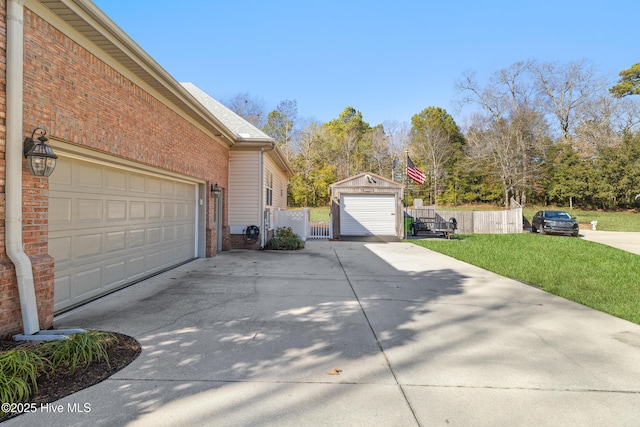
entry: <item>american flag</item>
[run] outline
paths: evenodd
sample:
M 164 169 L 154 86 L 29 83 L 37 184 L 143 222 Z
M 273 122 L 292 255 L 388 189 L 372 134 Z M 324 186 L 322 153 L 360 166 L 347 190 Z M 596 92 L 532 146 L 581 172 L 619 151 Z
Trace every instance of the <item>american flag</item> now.
M 407 155 L 406 172 L 407 176 L 417 183 L 422 184 L 425 182 L 426 178 L 425 174 L 417 168 Z

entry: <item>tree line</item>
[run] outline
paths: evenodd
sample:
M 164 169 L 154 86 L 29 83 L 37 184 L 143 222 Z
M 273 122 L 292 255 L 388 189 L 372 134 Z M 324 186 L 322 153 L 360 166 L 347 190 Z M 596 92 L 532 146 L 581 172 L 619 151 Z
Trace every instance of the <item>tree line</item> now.
M 288 158 L 296 174 L 289 182 L 289 206 L 326 206 L 329 202 L 328 185 L 361 172 L 371 172 L 408 185 L 409 199 L 420 198 L 434 205 L 491 204 L 507 206 L 512 198 L 522 204 L 555 205 L 580 208 L 619 209 L 640 207 L 640 108 L 634 96 L 640 94 L 640 63 L 620 72 L 614 80 L 599 74 L 587 60 L 564 63 L 528 61 L 517 62 L 496 72 L 484 82 L 478 81 L 474 72 L 464 73 L 456 82 L 459 105 L 471 111 L 459 125 L 443 107 L 430 106 L 412 116 L 410 122 L 388 122 L 372 125 L 364 121 L 362 113 L 349 105 L 336 118 L 327 122 L 310 121 L 298 118 L 296 100 L 285 100 L 266 115 L 263 101 L 243 93 L 226 102 L 227 106 L 275 139 Z M 407 153 L 428 178 L 422 186 L 405 180 L 404 170 Z

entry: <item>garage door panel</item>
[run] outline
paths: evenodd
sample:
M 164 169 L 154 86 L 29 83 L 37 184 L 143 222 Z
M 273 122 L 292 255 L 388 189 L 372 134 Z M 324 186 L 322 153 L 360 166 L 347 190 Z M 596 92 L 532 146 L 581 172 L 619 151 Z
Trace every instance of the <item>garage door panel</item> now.
M 76 286 L 72 286 L 72 298 L 95 295 L 101 288 L 101 269 L 97 267 L 81 271 L 75 274 L 75 281 Z
M 72 162 L 70 158 L 58 157 L 56 164 L 55 171 L 49 178 L 49 182 L 50 188 L 53 186 L 59 187 L 62 186 L 71 186 L 72 182 Z
M 183 204 L 177 204 L 176 206 L 175 217 L 178 219 L 183 219 L 187 217 L 189 213 L 189 210 L 187 205 Z
M 162 210 L 161 208 L 161 204 L 156 202 L 150 202 L 147 204 L 148 214 L 148 218 L 151 219 L 160 219 Z
M 183 183 L 176 183 L 175 190 L 175 195 L 180 198 L 184 198 L 189 196 L 188 195 L 190 190 L 188 186 L 189 185 L 187 185 Z
M 163 228 L 163 241 L 173 241 L 175 238 L 175 226 L 168 226 Z
M 145 267 L 145 256 L 139 256 L 141 257 L 136 257 L 129 260 L 127 264 L 127 270 L 129 278 L 136 279 L 143 276 L 146 270 Z
M 146 184 L 145 177 L 141 175 L 134 175 L 128 177 L 128 188 L 129 192 L 136 193 L 145 193 L 146 188 Z
M 161 184 L 160 180 L 154 177 L 148 177 L 146 178 L 145 187 L 146 191 L 145 192 L 150 195 L 159 195 L 161 192 Z
M 72 199 L 69 197 L 49 197 L 49 224 L 52 225 L 66 224 L 70 224 L 72 219 Z
M 162 233 L 160 228 L 149 228 L 147 232 L 148 240 L 147 239 L 147 244 L 151 244 L 160 242 L 161 240 Z
M 52 237 L 50 233 L 49 242 L 49 252 L 51 256 L 55 258 L 56 267 L 64 263 L 68 263 L 71 259 L 72 245 L 72 241 L 71 237 L 67 236 L 63 237 Z
M 176 227 L 176 233 L 175 238 L 178 239 L 183 239 L 187 237 L 188 228 L 184 225 L 180 225 Z
M 75 250 L 75 254 L 77 259 L 85 258 L 101 254 L 103 250 L 102 245 L 102 239 L 103 235 L 98 233 L 86 235 L 80 235 L 75 238 L 76 245 Z
M 104 201 L 101 199 L 91 199 L 84 198 L 75 200 L 76 209 L 75 210 L 75 222 L 103 222 L 103 205 Z M 74 203 L 73 199 L 71 203 Z
M 152 271 L 152 272 L 159 269 L 162 264 L 162 258 L 161 253 L 162 252 L 159 251 L 148 254 L 146 260 L 146 264 L 148 271 Z
M 146 207 L 144 202 L 131 201 L 129 204 L 129 216 L 130 220 L 136 220 L 136 219 L 140 220 L 146 218 L 145 214 L 146 210 Z
M 55 281 L 54 306 L 58 306 L 65 303 L 71 299 L 71 275 L 57 275 Z
M 122 192 L 126 191 L 127 187 L 127 174 L 123 171 L 112 169 L 106 170 L 106 188 L 110 190 L 122 191 Z
M 127 200 L 107 200 L 107 213 L 106 217 L 107 221 L 111 221 L 126 220 L 127 218 Z
M 164 203 L 162 213 L 163 211 L 163 219 L 171 219 L 175 218 L 176 214 L 175 213 L 176 209 L 176 205 L 173 203 Z
M 106 233 L 106 249 L 105 249 L 107 253 L 111 253 L 119 251 L 126 249 L 126 231 L 115 231 L 113 232 Z
M 177 256 L 178 252 L 179 254 L 181 252 L 176 249 L 172 249 L 164 250 L 161 253 L 161 257 L 162 263 L 166 262 L 168 260 L 172 259 Z
M 127 276 L 126 273 L 126 264 L 124 260 L 120 260 L 116 262 L 108 264 L 104 267 L 105 282 L 108 283 L 108 287 L 117 287 L 122 285 L 126 283 Z
M 55 285 L 54 308 L 57 312 L 195 257 L 196 197 L 196 185 L 122 169 L 61 157 L 61 175 L 57 177 L 58 167 L 50 179 L 50 193 L 49 252 L 55 260 Z M 78 173 L 87 176 L 78 177 Z
M 128 231 L 129 241 L 128 239 L 130 249 L 138 248 L 139 247 L 144 246 L 145 242 L 145 234 L 146 234 L 144 229 L 135 229 Z
M 175 195 L 175 184 L 172 182 L 163 180 L 161 183 L 161 194 L 165 195 L 166 196 L 171 196 Z
M 74 166 L 72 170 L 72 182 L 75 187 L 82 188 L 101 189 L 103 186 L 103 169 L 98 169 L 93 165 L 89 163 L 74 163 Z

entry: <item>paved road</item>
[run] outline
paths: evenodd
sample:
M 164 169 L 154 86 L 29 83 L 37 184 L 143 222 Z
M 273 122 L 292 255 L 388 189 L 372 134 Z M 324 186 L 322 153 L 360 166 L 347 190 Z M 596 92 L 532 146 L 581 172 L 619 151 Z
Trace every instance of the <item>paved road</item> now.
M 640 326 L 588 308 L 409 243 L 336 242 L 310 241 L 302 252 L 230 251 L 211 259 L 201 259 L 160 275 L 56 319 L 56 327 L 82 327 L 116 331 L 136 337 L 144 347 L 139 359 L 107 380 L 59 401 L 63 412 L 40 411 L 7 421 L 6 426 L 166 425 L 265 426 L 637 426 L 640 419 Z M 90 413 L 71 412 L 89 403 Z

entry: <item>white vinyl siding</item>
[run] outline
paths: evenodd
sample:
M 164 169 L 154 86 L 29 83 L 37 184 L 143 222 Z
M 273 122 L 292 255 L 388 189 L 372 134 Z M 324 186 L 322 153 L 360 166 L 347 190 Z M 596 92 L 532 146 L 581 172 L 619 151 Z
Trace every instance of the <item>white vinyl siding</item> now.
M 351 194 L 343 194 L 340 198 L 340 234 L 346 236 L 368 236 L 372 235 L 389 236 L 396 235 L 396 208 L 395 197 L 392 195 L 373 195 Z
M 54 299 L 54 310 L 59 311 L 87 301 L 163 270 L 194 258 L 196 247 L 197 184 L 144 172 L 139 172 L 61 156 L 49 181 L 49 252 L 55 260 Z
M 228 203 L 229 227 L 245 227 L 251 225 L 259 225 L 261 221 L 260 193 L 261 189 L 260 164 L 262 153 L 258 151 L 231 151 L 230 156 Z
M 278 208 L 287 209 L 287 191 L 288 179 L 284 172 L 278 168 L 274 162 L 267 156 L 265 156 L 265 170 L 271 171 L 273 175 L 272 194 L 272 203 L 271 208 Z

